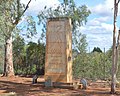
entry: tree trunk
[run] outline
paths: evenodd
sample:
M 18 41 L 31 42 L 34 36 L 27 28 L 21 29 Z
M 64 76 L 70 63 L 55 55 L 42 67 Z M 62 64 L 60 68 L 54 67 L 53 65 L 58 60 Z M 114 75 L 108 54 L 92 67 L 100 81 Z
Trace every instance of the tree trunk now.
M 113 37 L 113 43 L 112 56 L 112 74 L 111 87 L 111 92 L 113 95 L 116 91 L 116 76 L 115 69 L 116 55 L 116 19 L 117 15 L 116 11 L 117 13 L 116 9 L 117 11 L 116 6 L 116 0 L 114 0 L 114 24 Z
M 113 47 L 112 60 L 112 75 L 111 88 L 111 93 L 114 94 L 116 90 L 116 76 L 115 69 L 116 55 L 116 47 L 115 49 L 116 42 L 115 33 L 113 33 Z
M 7 38 L 6 37 L 5 44 L 5 57 L 4 68 L 4 72 L 3 76 L 14 76 L 14 71 L 13 64 L 13 60 L 12 47 L 12 36 L 11 36 Z
M 116 45 L 116 52 L 115 65 L 115 74 L 117 74 L 119 62 L 119 43 L 120 39 L 119 41 L 120 37 L 120 29 L 118 32 L 118 37 Z M 116 78 L 116 81 L 115 81 L 117 85 L 119 83 L 117 79 L 117 76 Z

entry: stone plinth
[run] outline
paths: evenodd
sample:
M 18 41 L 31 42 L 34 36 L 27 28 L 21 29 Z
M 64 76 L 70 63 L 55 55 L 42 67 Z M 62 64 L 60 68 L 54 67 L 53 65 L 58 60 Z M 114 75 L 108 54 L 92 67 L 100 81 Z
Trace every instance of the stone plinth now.
M 53 82 L 57 82 L 72 83 L 72 40 L 71 23 L 71 19 L 66 17 L 64 18 L 54 18 L 48 19 L 47 25 L 46 40 L 46 51 L 45 68 L 45 80 L 47 80 L 47 78 L 51 78 L 52 83 Z

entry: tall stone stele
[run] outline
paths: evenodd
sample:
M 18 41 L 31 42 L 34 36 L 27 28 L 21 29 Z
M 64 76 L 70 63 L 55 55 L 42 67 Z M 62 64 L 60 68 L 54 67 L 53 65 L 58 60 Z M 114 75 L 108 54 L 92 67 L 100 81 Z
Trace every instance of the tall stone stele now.
M 60 17 L 56 18 L 52 18 L 48 19 L 47 24 L 46 41 L 46 50 L 45 67 L 45 80 L 51 79 L 52 82 L 57 82 L 68 83 L 72 83 L 72 32 L 71 19 L 67 17 Z

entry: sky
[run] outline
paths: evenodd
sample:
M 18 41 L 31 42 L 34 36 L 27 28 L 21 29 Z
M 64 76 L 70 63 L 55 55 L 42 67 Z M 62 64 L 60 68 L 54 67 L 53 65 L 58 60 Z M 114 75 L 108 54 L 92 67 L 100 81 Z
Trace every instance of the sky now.
M 109 51 L 109 47 L 110 49 L 112 45 L 112 41 L 113 37 L 112 39 L 113 27 L 113 10 L 114 0 L 74 0 L 77 5 L 77 6 L 86 5 L 91 12 L 90 17 L 89 15 L 88 20 L 86 24 L 86 25 L 81 26 L 80 30 L 82 34 L 86 34 L 88 45 L 87 49 L 88 51 L 92 51 L 94 47 L 98 47 L 103 51 L 105 47 L 106 52 L 108 49 Z M 26 12 L 25 14 L 30 15 L 34 15 L 36 16 L 42 9 L 43 11 L 44 6 L 52 7 L 53 6 L 57 6 L 61 2 L 64 0 L 32 0 L 32 2 L 30 4 L 29 8 Z M 21 0 L 22 3 L 27 4 L 28 0 Z M 118 22 L 118 27 L 117 29 L 119 29 L 120 25 Z M 118 20 L 119 22 L 119 12 L 118 14 Z M 36 29 L 39 30 L 39 28 Z M 39 38 L 39 35 L 38 36 Z

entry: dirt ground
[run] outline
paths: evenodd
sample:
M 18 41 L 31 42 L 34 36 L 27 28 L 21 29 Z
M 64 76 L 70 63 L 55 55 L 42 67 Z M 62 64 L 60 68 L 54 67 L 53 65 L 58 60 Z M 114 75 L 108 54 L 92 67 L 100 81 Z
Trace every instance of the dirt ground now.
M 13 77 L 0 77 L 0 96 L 120 96 L 120 88 L 117 88 L 117 92 L 116 95 L 111 95 L 110 92 L 110 84 L 108 82 L 97 80 L 99 81 L 93 82 L 89 82 L 89 85 L 87 89 L 86 90 L 80 89 L 74 89 L 67 87 L 59 87 L 49 88 L 45 88 L 43 83 L 41 83 L 45 81 L 44 80 L 43 76 L 40 76 L 38 79 L 38 83 L 36 84 L 32 84 L 32 78 L 30 77 L 22 77 L 17 76 Z

